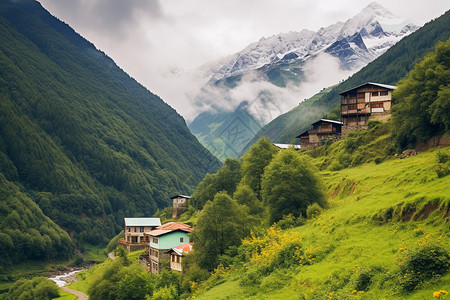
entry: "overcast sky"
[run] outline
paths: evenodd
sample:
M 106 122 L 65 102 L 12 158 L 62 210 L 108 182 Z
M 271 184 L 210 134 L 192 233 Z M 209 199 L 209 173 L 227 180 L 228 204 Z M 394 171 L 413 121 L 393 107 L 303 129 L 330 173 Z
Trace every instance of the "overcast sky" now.
M 297 31 L 304 29 L 317 30 L 340 21 L 345 21 L 358 13 L 372 1 L 368 0 L 230 0 L 223 1 L 205 0 L 38 0 L 44 7 L 61 20 L 67 23 L 79 33 L 108 55 L 123 69 L 151 91 L 157 94 L 184 116 L 189 118 L 186 108 L 187 102 L 186 94 L 193 94 L 197 88 L 196 83 L 188 80 L 186 74 L 193 68 L 239 51 L 261 38 L 284 32 Z M 397 16 L 414 20 L 422 24 L 441 15 L 450 8 L 450 0 L 379 0 L 378 2 Z

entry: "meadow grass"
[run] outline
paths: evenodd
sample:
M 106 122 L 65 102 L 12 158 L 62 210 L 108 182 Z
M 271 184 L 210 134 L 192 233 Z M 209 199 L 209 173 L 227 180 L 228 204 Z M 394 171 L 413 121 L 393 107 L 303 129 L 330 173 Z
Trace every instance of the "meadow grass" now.
M 254 284 L 246 285 L 239 284 L 252 273 L 258 272 L 258 268 L 249 262 L 228 273 L 222 283 L 207 289 L 199 295 L 195 299 L 261 299 L 433 299 L 433 292 L 443 290 L 450 292 L 450 274 L 429 280 L 410 293 L 405 292 L 400 288 L 399 279 L 400 265 L 408 252 L 419 244 L 435 242 L 449 246 L 450 242 L 449 204 L 450 200 L 450 176 L 439 178 L 435 171 L 437 152 L 450 154 L 450 147 L 443 149 L 435 149 L 409 158 L 388 160 L 379 164 L 371 163 L 334 172 L 322 170 L 321 175 L 325 184 L 330 207 L 315 219 L 307 221 L 305 225 L 290 229 L 291 234 L 298 233 L 302 236 L 302 247 L 311 249 L 316 256 L 313 264 L 275 270 L 269 274 L 259 275 Z

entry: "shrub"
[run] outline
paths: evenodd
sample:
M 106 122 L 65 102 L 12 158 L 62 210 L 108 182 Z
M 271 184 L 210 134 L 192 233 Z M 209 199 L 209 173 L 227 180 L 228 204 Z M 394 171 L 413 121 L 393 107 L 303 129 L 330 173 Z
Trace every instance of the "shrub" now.
M 409 250 L 401 265 L 399 278 L 401 286 L 405 291 L 410 292 L 422 283 L 434 277 L 443 275 L 450 271 L 450 254 L 448 250 L 437 244 L 426 244 L 415 249 Z
M 310 204 L 307 208 L 306 214 L 308 219 L 310 219 L 317 218 L 322 212 L 322 208 L 316 203 Z
M 450 163 L 449 156 L 447 153 L 439 152 L 436 155 L 437 159 L 437 163 L 435 167 L 434 166 L 434 170 L 439 178 L 441 178 L 446 176 L 450 174 Z
M 382 162 L 383 160 L 383 158 L 379 156 L 377 157 L 376 157 L 374 161 L 376 165 L 377 164 L 378 164 Z

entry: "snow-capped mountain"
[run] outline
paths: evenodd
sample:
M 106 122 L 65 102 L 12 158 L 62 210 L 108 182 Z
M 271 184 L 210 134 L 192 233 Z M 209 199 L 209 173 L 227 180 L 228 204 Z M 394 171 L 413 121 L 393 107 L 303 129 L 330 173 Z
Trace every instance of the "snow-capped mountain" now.
M 304 99 L 310 97 L 326 86 L 332 85 L 354 73 L 382 54 L 402 38 L 419 28 L 415 23 L 396 16 L 380 5 L 373 2 L 356 15 L 345 22 L 340 22 L 320 29 L 316 32 L 311 30 L 284 33 L 261 39 L 237 53 L 202 68 L 199 72 L 207 83 L 195 96 L 194 104 L 198 106 L 200 113 L 189 126 L 192 133 L 217 157 L 223 160 L 227 157 L 237 157 L 245 145 L 260 128 L 281 114 L 291 109 Z
M 350 70 L 360 68 L 380 55 L 403 37 L 415 31 L 418 27 L 414 22 L 403 19 L 394 15 L 389 11 L 374 1 L 358 14 L 345 22 L 340 22 L 321 29 L 316 32 L 309 30 L 304 30 L 297 32 L 284 33 L 266 38 L 262 38 L 257 42 L 251 44 L 241 51 L 231 56 L 212 72 L 211 80 L 215 81 L 232 76 L 240 75 L 252 70 L 256 70 L 265 66 L 279 63 L 303 61 L 324 51 L 340 59 L 343 68 Z

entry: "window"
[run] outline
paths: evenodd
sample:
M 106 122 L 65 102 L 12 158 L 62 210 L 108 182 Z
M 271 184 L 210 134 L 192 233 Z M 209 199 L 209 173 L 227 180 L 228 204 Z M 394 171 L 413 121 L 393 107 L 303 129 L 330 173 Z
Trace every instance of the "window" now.
M 380 94 L 380 96 L 387 96 L 388 95 L 388 91 L 381 91 Z
M 349 104 L 348 106 L 348 110 L 356 110 L 357 108 L 357 104 Z
M 131 228 L 129 227 L 127 227 L 128 232 L 131 232 Z
M 176 257 L 177 263 L 180 263 L 181 259 L 181 257 L 179 256 Z
M 183 243 L 184 242 L 184 238 L 182 237 L 180 237 L 180 243 Z
M 137 229 L 138 228 L 134 227 L 134 232 L 137 232 Z
M 144 227 L 141 226 L 140 228 L 140 232 L 144 232 Z
M 155 244 L 158 244 L 158 239 L 156 238 L 152 238 L 152 242 Z
M 383 102 L 375 102 L 370 104 L 371 108 L 383 108 Z
M 379 92 L 372 92 L 372 96 L 377 97 L 375 96 L 379 96 Z

